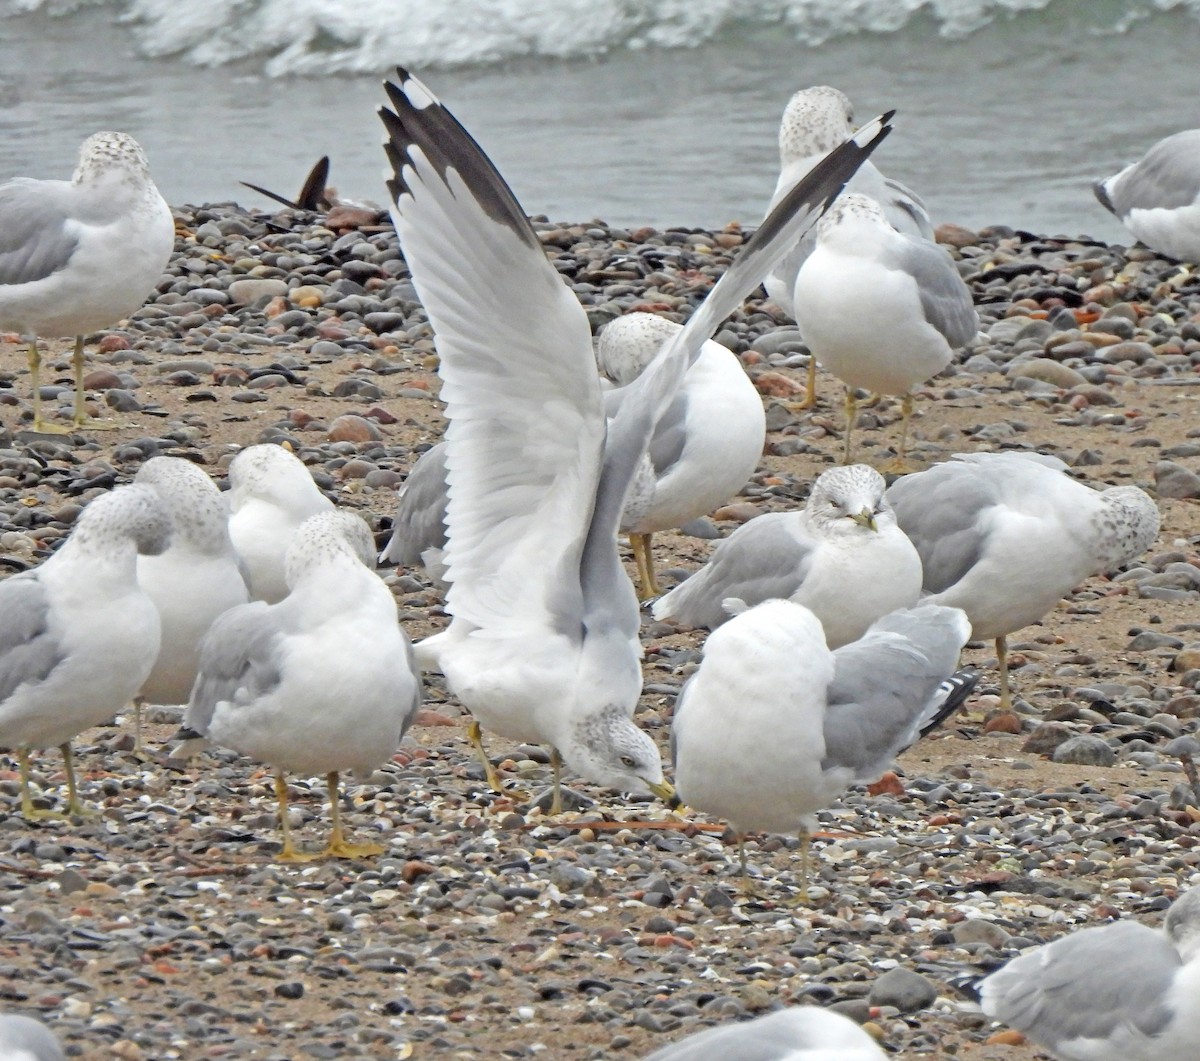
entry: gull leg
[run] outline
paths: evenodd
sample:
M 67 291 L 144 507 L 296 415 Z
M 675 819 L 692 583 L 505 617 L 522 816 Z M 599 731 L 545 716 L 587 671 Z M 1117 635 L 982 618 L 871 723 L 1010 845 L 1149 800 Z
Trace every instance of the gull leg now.
M 28 749 L 20 746 L 17 751 L 21 782 L 21 809 L 23 817 L 30 821 L 52 816 L 54 813 L 34 808 L 30 791 L 30 770 Z
M 563 764 L 560 752 L 556 747 L 551 747 L 551 760 L 553 780 L 553 794 L 549 814 L 556 817 L 563 812 L 561 782 L 562 768 Z
M 288 811 L 288 799 L 287 784 L 284 771 L 280 768 L 275 776 L 274 786 L 278 804 L 283 842 L 283 846 L 279 856 L 281 861 L 305 861 L 305 856 L 296 850 L 292 842 Z
M 849 466 L 852 462 L 853 451 L 852 436 L 857 414 L 857 401 L 853 389 L 847 385 L 845 399 L 845 409 L 846 421 L 843 464 Z
M 72 748 L 69 741 L 59 746 L 63 755 L 68 789 L 68 802 L 66 816 L 71 817 L 94 817 L 97 813 L 95 809 L 85 806 L 79 797 L 74 768 Z
M 744 895 L 753 897 L 757 895 L 757 890 L 752 879 L 749 875 L 745 849 L 745 837 L 740 832 L 737 836 L 737 843 L 740 871 L 740 889 Z
M 1000 711 L 1010 711 L 1012 707 L 1012 702 L 1007 657 L 1007 645 L 1005 636 L 1001 635 L 995 639 L 995 645 L 998 658 L 998 666 L 1000 686 Z
M 897 456 L 888 463 L 887 470 L 902 474 L 912 471 L 913 467 L 907 459 L 907 447 L 909 426 L 914 405 L 914 398 L 910 392 L 906 392 L 902 398 L 901 432 L 897 450 Z
M 652 533 L 638 534 L 630 533 L 629 538 L 631 547 L 633 551 L 637 568 L 638 596 L 639 601 L 645 601 L 657 596 L 661 592 L 656 580 L 651 543 Z
M 40 391 L 40 357 L 37 346 L 36 336 L 31 336 L 28 352 L 28 362 L 31 378 L 34 416 L 32 426 L 34 431 L 43 433 L 66 434 L 69 429 L 61 425 L 47 423 L 42 417 L 42 401 Z
M 477 720 L 471 719 L 467 728 L 467 736 L 479 759 L 483 766 L 489 786 L 497 793 L 504 793 L 503 786 L 495 769 L 488 757 L 483 744 L 481 727 Z
M 794 905 L 805 905 L 808 901 L 811 866 L 810 856 L 811 838 L 811 833 L 807 825 L 802 825 L 798 833 L 800 845 L 800 889 L 794 901 Z
M 73 367 L 75 379 L 75 399 L 73 424 L 76 429 L 86 427 L 96 430 L 114 430 L 123 426 L 110 420 L 92 418 L 85 412 L 85 395 L 83 383 L 85 372 L 84 347 L 84 336 L 76 336 L 73 360 Z
M 345 858 L 362 858 L 380 855 L 386 850 L 380 844 L 351 844 L 346 841 L 342 830 L 339 801 L 339 775 L 337 771 L 332 771 L 327 774 L 327 782 L 331 813 L 332 828 L 329 844 L 323 854 L 330 857 Z

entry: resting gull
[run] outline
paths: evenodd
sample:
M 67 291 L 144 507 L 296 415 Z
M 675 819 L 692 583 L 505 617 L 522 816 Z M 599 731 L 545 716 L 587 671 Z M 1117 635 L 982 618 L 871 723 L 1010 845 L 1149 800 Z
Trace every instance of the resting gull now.
M 628 488 L 657 424 L 673 397 L 694 354 L 852 173 L 884 131 L 878 122 L 831 154 L 769 217 L 636 387 L 607 427 L 586 314 L 548 259 L 523 210 L 487 156 L 425 86 L 403 70 L 386 87 L 391 109 L 383 109 L 396 226 L 406 261 L 435 333 L 447 417 L 449 630 L 421 643 L 417 654 L 423 665 L 440 671 L 474 718 L 469 732 L 483 760 L 480 724 L 506 737 L 551 745 L 557 810 L 561 761 L 591 781 L 620 790 L 670 796 L 655 743 L 631 720 L 642 685 L 637 598 L 621 567 L 615 539 Z M 489 782 L 499 784 L 489 763 Z
M 47 423 L 42 417 L 40 366 L 37 337 L 75 336 L 74 361 L 75 391 L 74 428 L 114 426 L 88 418 L 84 404 L 84 337 L 89 333 L 113 324 L 140 308 L 164 274 L 174 245 L 174 226 L 171 211 L 152 181 L 144 152 L 133 138 L 120 132 L 99 132 L 84 140 L 72 181 L 15 178 L 0 185 L 0 330 L 13 330 L 27 336 L 33 399 L 33 428 L 38 431 L 66 432 L 71 428 Z
M 639 598 L 648 599 L 659 593 L 650 543 L 654 532 L 676 528 L 723 505 L 743 488 L 757 467 L 765 445 L 766 429 L 762 400 L 736 356 L 727 348 L 709 339 L 696 350 L 676 394 L 655 426 L 647 451 L 648 474 L 635 504 L 627 501 L 620 528 L 629 535 L 638 570 Z M 596 356 L 601 372 L 618 386 L 604 394 L 606 416 L 614 416 L 637 378 L 660 352 L 665 351 L 683 326 L 649 313 L 633 312 L 609 322 L 600 333 Z
M 694 1034 L 654 1052 L 644 1061 L 885 1061 L 887 1056 L 866 1031 L 845 1016 L 814 1006 L 793 1006 L 748 1021 L 729 1023 Z
M 974 676 L 955 675 L 958 656 L 970 633 L 966 617 L 959 609 L 928 605 L 899 610 L 877 620 L 860 640 L 830 651 L 820 621 L 808 608 L 785 600 L 771 600 L 741 612 L 707 637 L 700 666 L 680 691 L 671 732 L 677 796 L 690 807 L 728 820 L 741 837 L 748 830 L 800 834 L 802 849 L 802 878 L 807 879 L 807 846 L 816 815 L 853 785 L 877 780 L 889 767 L 896 755 L 961 703 L 974 684 Z
M 905 458 L 908 424 L 912 409 L 911 389 L 944 369 L 956 351 L 977 333 L 978 319 L 970 293 L 945 249 L 924 239 L 895 231 L 876 200 L 857 194 L 843 194 L 817 226 L 816 245 L 798 272 L 795 287 L 795 317 L 816 360 L 846 384 L 846 430 L 844 463 L 850 463 L 856 408 L 855 387 L 878 393 L 903 396 L 902 430 L 897 459 Z
M 1093 189 L 1101 204 L 1119 218 L 1133 235 L 1148 247 L 1166 256 L 1191 263 L 1200 263 L 1200 128 L 1180 132 L 1158 141 L 1141 160 L 1127 166 L 1115 175 L 1094 184 Z
M 420 689 L 410 643 L 399 624 L 394 596 L 374 571 L 374 544 L 368 525 L 354 512 L 339 510 L 310 517 L 297 529 L 286 555 L 288 595 L 275 605 L 256 600 L 227 611 L 214 623 L 203 643 L 198 677 L 177 738 L 190 741 L 202 738 L 275 766 L 283 841 L 283 860 L 327 856 L 352 858 L 382 853 L 379 845 L 351 845 L 342 834 L 339 806 L 339 774 L 349 769 L 364 777 L 391 757 L 420 706 Z M 292 844 L 287 803 L 285 772 L 326 776 L 333 829 L 328 847 L 316 856 L 302 854 Z
M 66 1061 L 66 1056 L 53 1033 L 40 1021 L 33 1017 L 17 1014 L 0 1014 L 0 1061 Z
M 285 569 L 286 552 L 298 527 L 310 516 L 332 511 L 335 506 L 318 488 L 304 463 L 289 450 L 273 443 L 248 446 L 234 457 L 228 469 L 230 516 L 229 530 L 235 548 L 245 565 L 252 598 L 272 603 L 282 600 L 288 591 Z
M 830 468 L 816 479 L 805 508 L 798 512 L 770 513 L 754 518 L 718 544 L 707 564 L 653 604 L 654 619 L 673 618 L 690 626 L 714 628 L 730 618 L 722 603 L 730 597 L 751 606 L 772 599 L 786 599 L 808 607 L 822 623 L 829 648 L 836 648 L 855 640 L 881 615 L 916 604 L 921 590 L 921 563 L 917 551 L 898 525 L 885 496 L 886 480 L 867 464 Z
M 1181 894 L 1169 909 L 1161 932 L 1128 920 L 1084 929 L 1023 953 L 983 981 L 980 990 L 982 1009 L 991 1017 L 1021 1031 L 1064 1061 L 1195 1061 L 1200 1055 L 1200 886 Z
M 782 117 L 779 134 L 780 173 L 770 208 L 827 152 L 847 137 L 853 130 L 853 108 L 849 99 L 839 90 L 826 86 L 814 86 L 797 92 L 791 97 Z M 867 195 L 880 204 L 890 225 L 900 232 L 930 240 L 934 239 L 934 230 L 924 204 L 916 194 L 899 182 L 885 177 L 871 161 L 866 161 L 846 184 L 846 191 Z M 803 236 L 766 278 L 764 285 L 770 298 L 792 318 L 796 319 L 794 293 L 797 274 L 815 245 L 815 232 Z M 801 407 L 810 407 L 815 401 L 815 379 L 817 358 L 809 360 L 808 393 Z
M 995 640 L 999 666 L 1002 709 L 1011 705 L 1005 636 L 1039 620 L 1069 592 L 1091 575 L 1113 571 L 1142 554 L 1158 535 L 1160 516 L 1154 501 L 1138 487 L 1124 486 L 1098 491 L 1066 475 L 1067 465 L 1053 457 L 1018 453 L 961 453 L 924 471 L 896 479 L 887 494 L 899 524 L 921 554 L 924 588 L 931 602 L 962 608 L 972 624 L 972 638 Z
M 128 485 L 99 496 L 85 507 L 65 543 L 39 567 L 0 581 L 0 746 L 16 750 L 21 771 L 22 811 L 27 819 L 48 816 L 34 807 L 29 789 L 29 749 L 58 746 L 64 755 L 68 793 L 67 816 L 86 813 L 78 797 L 70 741 L 83 730 L 108 721 L 135 696 L 150 672 L 160 647 L 160 620 L 154 604 L 138 585 L 136 555 L 161 553 L 168 545 L 172 530 L 170 515 L 149 487 Z
M 137 574 L 140 586 L 156 606 L 161 622 L 161 645 L 153 668 L 140 690 L 137 706 L 138 744 L 140 748 L 141 702 L 172 705 L 186 703 L 197 673 L 201 643 L 213 621 L 225 611 L 248 600 L 247 585 L 229 534 L 227 500 L 209 476 L 191 460 L 161 455 L 143 463 L 133 481 L 154 490 L 170 514 L 175 528 L 169 548 L 156 556 L 138 555 Z

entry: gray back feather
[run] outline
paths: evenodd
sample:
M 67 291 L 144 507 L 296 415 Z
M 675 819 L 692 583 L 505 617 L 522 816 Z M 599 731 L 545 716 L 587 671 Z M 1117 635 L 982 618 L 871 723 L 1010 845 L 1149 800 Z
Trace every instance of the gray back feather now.
M 267 693 L 279 684 L 282 668 L 278 644 L 281 634 L 272 606 L 261 600 L 232 608 L 216 620 L 205 637 L 201 652 L 199 670 L 184 718 L 185 725 L 201 735 L 206 735 L 217 703 L 249 701 Z
M 24 683 L 43 681 L 65 657 L 62 644 L 51 624 L 51 614 L 45 589 L 35 571 L 11 577 L 0 583 L 0 703 L 5 700 Z
M 1166 1003 L 1171 983 L 1182 964 L 1179 956 L 1160 933 L 1135 922 L 1120 922 L 1082 930 L 1020 956 L 982 982 L 981 997 L 985 1012 L 1055 1050 L 1058 1044 L 1080 1037 L 1105 1039 L 1126 1023 L 1149 1037 L 1161 1031 L 1173 1016 Z
M 1163 139 L 1152 146 L 1141 161 L 1123 175 L 1104 183 L 1109 202 L 1101 201 L 1121 217 L 1136 209 L 1175 209 L 1192 204 L 1200 194 L 1200 130 L 1186 130 Z
M 442 441 L 420 456 L 398 493 L 398 505 L 393 518 L 393 532 L 380 558 L 404 567 L 419 566 L 422 562 L 422 555 L 429 549 L 444 549 L 447 541 L 446 521 L 447 495 L 446 461 L 447 445 Z
M 50 276 L 64 268 L 76 249 L 79 239 L 65 228 L 64 192 L 71 187 L 65 182 L 18 178 L 0 185 L 0 286 L 30 283 Z
M 906 236 L 904 240 L 898 267 L 912 275 L 917 285 L 924 315 L 927 322 L 940 333 L 952 348 L 962 347 L 974 337 L 980 326 L 970 291 L 960 276 L 948 252 L 940 245 L 918 237 Z

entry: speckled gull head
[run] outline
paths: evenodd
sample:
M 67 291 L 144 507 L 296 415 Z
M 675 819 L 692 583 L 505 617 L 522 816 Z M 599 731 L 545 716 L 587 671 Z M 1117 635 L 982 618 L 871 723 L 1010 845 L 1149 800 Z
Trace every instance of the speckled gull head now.
M 155 556 L 165 551 L 171 540 L 173 525 L 169 512 L 153 490 L 145 486 L 130 484 L 101 495 L 88 504 L 81 514 L 68 542 L 74 549 L 86 549 L 115 554 L 122 542 L 130 542 L 141 555 Z
M 600 332 L 596 349 L 597 364 L 600 372 L 618 386 L 626 385 L 639 376 L 666 342 L 678 333 L 682 326 L 651 313 L 634 312 L 615 319 L 605 326 Z
M 817 228 L 818 239 L 824 238 L 840 226 L 865 221 L 891 228 L 881 205 L 870 197 L 855 193 L 844 193 L 835 202 L 818 223 Z
M 858 464 L 832 468 L 822 473 L 815 482 L 806 505 L 806 511 L 811 522 L 827 535 L 850 535 L 877 531 L 880 521 L 895 522 L 895 515 L 884 497 L 887 485 L 883 476 L 869 465 Z
M 247 447 L 239 452 L 229 465 L 228 474 L 231 509 L 236 512 L 248 499 L 255 498 L 289 509 L 295 497 L 306 497 L 318 489 L 303 462 L 291 452 L 276 444 L 259 444 Z
M 300 525 L 286 555 L 286 579 L 290 589 L 310 570 L 339 557 L 354 558 L 372 571 L 375 567 L 375 545 L 368 525 L 357 513 L 342 509 L 310 516 Z
M 626 710 L 616 702 L 611 705 L 571 718 L 566 739 L 560 749 L 563 758 L 575 771 L 596 783 L 622 792 L 640 795 L 651 793 L 664 799 L 673 798 L 673 790 L 664 783 L 660 752 L 651 737 L 632 722 Z
M 1161 517 L 1157 505 L 1142 489 L 1133 486 L 1110 487 L 1101 493 L 1104 508 L 1094 517 L 1098 533 L 1097 550 L 1097 570 L 1111 571 L 1141 555 L 1158 536 Z
M 779 134 L 779 150 L 782 165 L 828 151 L 843 141 L 851 130 L 854 115 L 852 103 L 841 91 L 828 86 L 815 86 L 797 92 L 792 96 L 782 116 Z
M 119 132 L 104 131 L 92 134 L 81 145 L 76 169 L 73 175 L 73 182 L 79 184 L 110 172 L 123 172 L 150 181 L 150 172 L 147 158 L 140 144 L 130 135 Z
M 1164 931 L 1186 964 L 1200 958 L 1200 886 L 1196 886 L 1178 897 L 1168 911 L 1164 921 Z
M 228 501 L 211 478 L 199 467 L 186 459 L 162 456 L 152 458 L 141 466 L 134 478 L 134 483 L 153 489 L 169 510 L 175 525 L 176 543 L 185 542 L 199 552 L 220 554 L 229 548 Z

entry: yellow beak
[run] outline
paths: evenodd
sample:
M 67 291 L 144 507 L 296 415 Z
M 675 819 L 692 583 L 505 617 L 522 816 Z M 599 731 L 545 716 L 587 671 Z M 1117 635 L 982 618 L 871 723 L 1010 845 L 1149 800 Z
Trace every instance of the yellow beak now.
M 681 801 L 670 782 L 664 780 L 658 783 L 647 782 L 648 787 L 653 794 L 667 804 L 670 808 L 674 809 L 681 805 Z
M 850 514 L 849 518 L 857 524 L 867 528 L 872 531 L 877 531 L 878 529 L 874 514 L 871 510 L 864 508 L 860 513 Z

